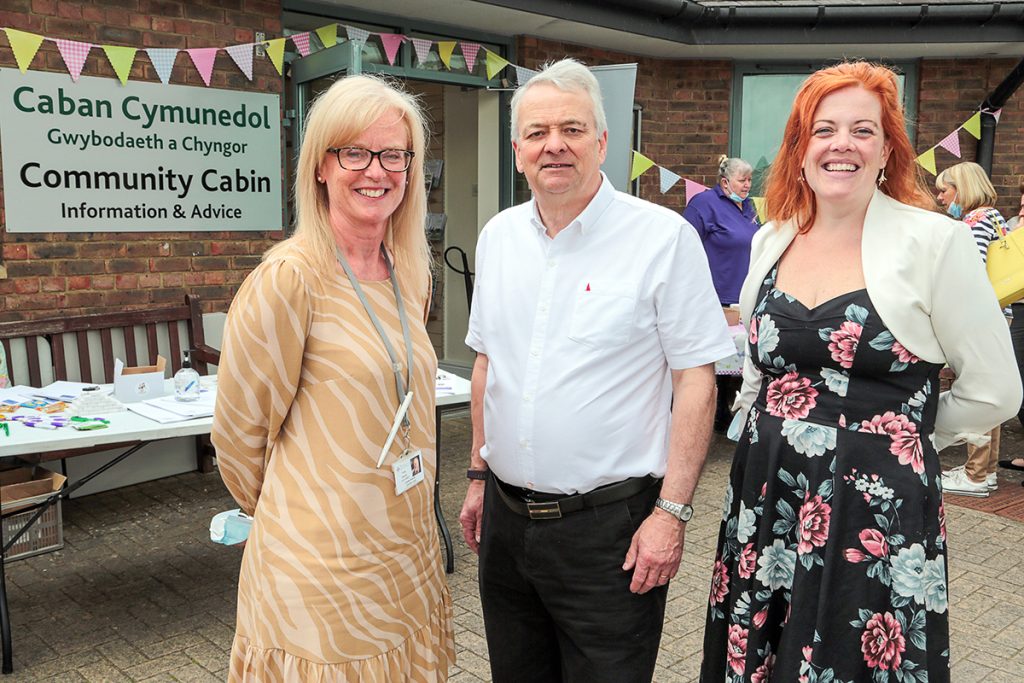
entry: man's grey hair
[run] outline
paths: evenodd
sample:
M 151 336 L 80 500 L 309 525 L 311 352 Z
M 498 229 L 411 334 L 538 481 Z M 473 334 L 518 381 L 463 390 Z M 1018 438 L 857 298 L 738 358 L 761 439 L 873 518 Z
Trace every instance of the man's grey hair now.
M 544 64 L 540 71 L 518 87 L 511 100 L 511 136 L 513 141 L 519 141 L 518 116 L 518 108 L 525 93 L 533 86 L 544 83 L 552 85 L 563 91 L 570 92 L 583 92 L 590 97 L 596 128 L 596 134 L 599 138 L 607 129 L 607 122 L 603 106 L 602 97 L 599 83 L 593 73 L 580 62 L 570 57 L 554 62 Z

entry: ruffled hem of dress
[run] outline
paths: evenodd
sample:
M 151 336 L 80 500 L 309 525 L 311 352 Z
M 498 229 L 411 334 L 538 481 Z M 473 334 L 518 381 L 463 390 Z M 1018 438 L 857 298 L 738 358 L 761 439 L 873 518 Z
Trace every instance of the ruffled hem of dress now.
M 986 445 L 990 442 L 991 438 L 988 433 L 980 433 L 964 432 L 954 433 L 936 429 L 932 436 L 932 444 L 936 451 L 940 451 L 950 446 L 965 444 L 969 444 L 977 447 L 981 447 Z
M 232 644 L 229 683 L 263 683 L 301 681 L 305 683 L 390 683 L 396 681 L 423 683 L 444 683 L 448 678 L 449 667 L 455 662 L 451 599 L 446 587 L 427 624 L 413 633 L 399 646 L 370 658 L 333 663 L 321 663 L 301 657 L 279 648 L 263 648 L 255 645 L 246 637 L 236 633 Z

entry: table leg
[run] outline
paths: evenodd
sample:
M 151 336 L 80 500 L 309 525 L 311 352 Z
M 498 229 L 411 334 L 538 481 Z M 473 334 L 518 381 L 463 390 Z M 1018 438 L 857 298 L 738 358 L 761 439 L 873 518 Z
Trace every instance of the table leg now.
M 5 557 L 2 527 L 2 521 L 0 521 L 0 641 L 2 641 L 2 674 L 13 674 L 13 661 L 12 638 L 6 590 Z
M 435 406 L 435 444 L 436 462 L 434 504 L 435 515 L 442 535 L 446 554 L 446 573 L 450 574 L 454 573 L 454 559 L 452 539 L 443 514 L 440 499 L 441 448 L 442 444 L 441 432 L 442 418 L 442 410 L 441 406 Z

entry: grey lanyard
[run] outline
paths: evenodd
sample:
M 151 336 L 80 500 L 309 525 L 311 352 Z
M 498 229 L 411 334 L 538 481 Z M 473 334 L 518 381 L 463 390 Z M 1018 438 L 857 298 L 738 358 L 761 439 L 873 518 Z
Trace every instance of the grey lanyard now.
M 412 342 L 406 313 L 397 277 L 383 244 L 381 250 L 388 270 L 394 293 L 406 349 L 407 361 L 407 381 L 402 376 L 401 365 L 390 340 L 343 254 L 336 246 L 336 258 L 344 270 L 351 284 L 381 339 L 389 356 L 396 383 L 397 398 L 400 407 L 413 380 L 413 361 Z M 402 424 L 406 432 L 411 426 L 406 412 Z

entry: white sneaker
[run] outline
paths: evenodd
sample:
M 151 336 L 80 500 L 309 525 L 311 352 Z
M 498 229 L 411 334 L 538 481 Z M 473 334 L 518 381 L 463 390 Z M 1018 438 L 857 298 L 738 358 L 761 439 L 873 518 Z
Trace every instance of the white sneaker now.
M 943 492 L 947 494 L 960 495 L 978 497 L 988 497 L 990 493 L 987 482 L 975 483 L 968 478 L 963 467 L 958 467 L 943 473 L 941 477 L 941 481 Z
M 998 480 L 997 473 L 994 472 L 987 475 L 985 483 L 989 491 L 994 491 L 998 489 Z M 965 465 L 962 465 L 943 472 L 943 476 L 950 475 L 956 472 L 960 472 L 963 473 L 966 479 Z

